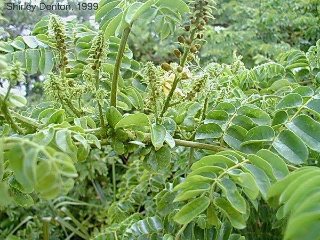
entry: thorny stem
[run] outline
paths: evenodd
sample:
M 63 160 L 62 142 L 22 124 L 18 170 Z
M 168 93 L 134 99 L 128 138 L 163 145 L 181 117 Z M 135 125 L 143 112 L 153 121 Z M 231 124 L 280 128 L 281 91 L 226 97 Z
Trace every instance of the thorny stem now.
M 127 41 L 131 30 L 131 26 L 130 26 L 126 28 L 125 28 L 122 35 L 118 51 L 115 64 L 112 78 L 111 95 L 110 101 L 110 105 L 116 108 L 117 106 L 117 98 L 118 80 L 120 72 L 120 69 Z

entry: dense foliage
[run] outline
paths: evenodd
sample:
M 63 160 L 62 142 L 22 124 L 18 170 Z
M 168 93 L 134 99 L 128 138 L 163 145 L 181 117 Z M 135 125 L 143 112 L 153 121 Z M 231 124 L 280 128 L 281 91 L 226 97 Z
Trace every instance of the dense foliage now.
M 44 16 L 34 27 L 31 35 L 14 37 L 0 42 L 0 80 L 9 86 L 0 89 L 0 239 L 210 239 L 221 240 L 264 239 L 311 240 L 320 239 L 319 219 L 320 95 L 318 87 L 320 79 L 320 50 L 319 13 L 316 0 L 307 1 L 249 1 L 165 0 L 130 1 L 126 0 L 101 1 L 95 15 L 99 30 L 90 25 L 52 15 Z M 41 100 L 31 103 L 14 89 L 30 75 L 38 75 L 44 78 Z

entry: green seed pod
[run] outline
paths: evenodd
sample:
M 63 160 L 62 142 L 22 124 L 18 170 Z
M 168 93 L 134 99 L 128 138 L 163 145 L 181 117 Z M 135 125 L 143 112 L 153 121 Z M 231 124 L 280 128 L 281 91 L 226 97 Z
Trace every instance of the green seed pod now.
M 177 67 L 177 72 L 181 73 L 183 70 L 184 69 L 180 66 Z
M 163 63 L 161 64 L 161 68 L 166 71 L 168 71 L 172 70 L 172 67 L 169 65 L 171 64 L 169 64 L 165 62 L 166 63 Z

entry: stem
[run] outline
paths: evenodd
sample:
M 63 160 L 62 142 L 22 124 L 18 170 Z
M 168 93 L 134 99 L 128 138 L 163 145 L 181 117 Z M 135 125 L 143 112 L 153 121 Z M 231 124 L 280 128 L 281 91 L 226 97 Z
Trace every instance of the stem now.
M 112 171 L 113 187 L 113 193 L 114 191 L 113 195 L 113 199 L 115 203 L 116 199 L 116 172 L 115 163 L 113 160 L 112 167 Z
M 175 240 L 179 240 L 181 235 L 187 226 L 189 224 L 184 224 L 178 232 L 175 238 Z
M 2 102 L 1 105 L 1 110 L 4 115 L 4 116 L 6 120 L 15 132 L 22 134 L 24 133 L 24 131 L 20 126 L 16 124 L 11 115 L 7 106 L 5 102 Z
M 49 222 L 47 221 L 43 221 L 43 240 L 48 240 L 50 239 Z
M 196 133 L 197 129 L 201 124 L 204 119 L 205 119 L 208 106 L 208 95 L 205 99 L 202 112 L 201 117 L 197 126 L 191 137 L 188 139 L 192 141 L 193 140 L 194 140 Z
M 67 99 L 65 99 L 65 101 L 67 104 L 67 105 L 71 110 L 77 117 L 81 117 L 82 113 L 81 115 L 80 109 L 79 111 L 72 103 L 71 100 Z
M 124 29 L 121 39 L 117 55 L 113 73 L 112 80 L 111 92 L 110 105 L 116 108 L 117 104 L 117 96 L 118 80 L 120 72 L 120 69 L 127 41 L 131 30 L 131 26 L 128 26 L 128 27 Z
M 200 126 L 203 120 L 205 119 L 206 115 L 207 108 L 208 104 L 208 95 L 205 99 L 202 112 L 201 117 L 199 121 L 198 125 L 196 129 Z M 191 167 L 193 160 L 194 152 L 194 148 L 191 148 L 189 154 L 189 167 Z M 189 140 L 193 141 L 196 135 L 196 130 L 195 130 Z
M 21 115 L 20 114 L 13 111 L 10 111 L 10 115 L 11 114 L 13 118 L 17 119 L 17 120 L 31 128 L 36 131 L 37 129 L 41 128 L 41 124 L 34 120 L 34 119 Z
M 100 123 L 101 127 L 103 128 L 105 127 L 105 123 L 103 113 L 102 107 L 98 99 L 96 99 L 98 104 L 99 113 Z M 96 87 L 96 92 L 98 91 L 99 87 L 99 70 L 96 70 L 95 76 L 96 80 L 95 89 Z
M 220 146 L 208 144 L 196 142 L 184 140 L 176 139 L 174 139 L 177 146 L 181 146 L 195 148 L 209 150 L 216 152 L 218 152 L 223 151 L 228 149 Z
M 160 117 L 162 117 L 169 107 L 171 99 L 179 81 L 181 80 L 181 76 L 179 76 L 176 74 L 171 88 L 169 93 L 167 97 L 161 113 L 160 112 Z M 196 28 L 192 30 L 190 40 L 191 38 L 191 45 L 186 47 L 185 46 L 184 52 L 182 56 L 180 62 L 180 66 L 183 68 L 185 66 L 189 52 L 190 52 L 190 47 L 191 46 L 194 39 L 195 34 L 197 29 Z
M 194 152 L 195 152 L 194 148 L 190 148 L 189 155 L 189 163 L 188 164 L 189 168 L 192 166 L 194 157 Z
M 9 96 L 10 92 L 12 88 L 12 84 L 10 83 L 6 94 L 4 100 L 3 99 L 4 103 L 5 103 Z

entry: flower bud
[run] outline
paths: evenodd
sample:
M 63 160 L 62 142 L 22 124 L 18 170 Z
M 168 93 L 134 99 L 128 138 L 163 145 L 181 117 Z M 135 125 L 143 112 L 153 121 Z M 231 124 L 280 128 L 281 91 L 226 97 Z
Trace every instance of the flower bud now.
M 181 57 L 181 53 L 178 49 L 174 49 L 174 51 L 173 52 L 176 57 L 179 58 Z
M 172 70 L 172 67 L 169 65 L 171 64 L 169 64 L 165 62 L 166 63 L 163 63 L 161 64 L 161 68 L 166 71 L 168 71 Z
M 178 39 L 178 40 L 180 43 L 184 43 L 185 42 L 185 38 L 183 36 L 179 36 Z
M 192 42 L 193 41 L 189 38 L 188 38 L 185 40 L 186 44 L 190 45 Z
M 190 49 L 190 50 L 192 53 L 196 53 L 197 52 L 197 48 L 194 46 L 193 45 Z

